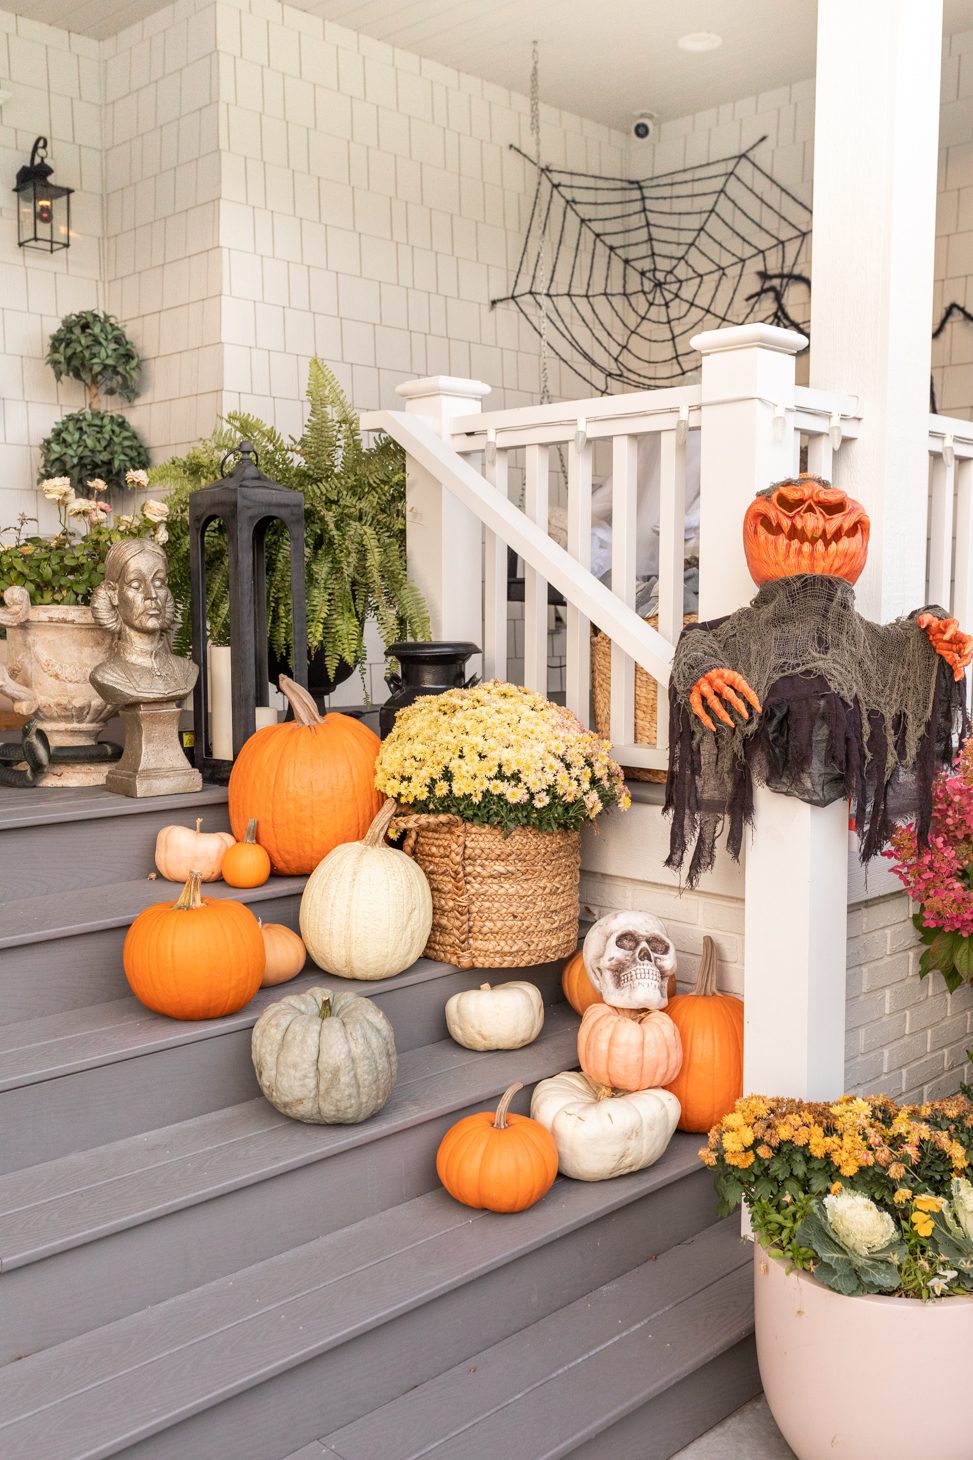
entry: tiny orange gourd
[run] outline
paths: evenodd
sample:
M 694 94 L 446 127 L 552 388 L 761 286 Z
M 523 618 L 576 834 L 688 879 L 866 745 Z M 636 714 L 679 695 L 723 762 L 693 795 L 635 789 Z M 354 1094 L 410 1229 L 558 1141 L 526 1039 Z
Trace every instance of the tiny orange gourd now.
M 667 1013 L 657 1010 L 644 1012 L 620 1010 L 603 1003 L 591 1005 L 584 1013 L 578 1035 L 578 1056 L 582 1071 L 598 1084 L 631 1092 L 669 1085 L 678 1073 L 683 1058 L 679 1032 Z
M 222 871 L 223 880 L 231 886 L 243 889 L 259 887 L 268 881 L 271 870 L 271 861 L 266 849 L 256 842 L 256 820 L 252 819 L 248 822 L 244 839 L 228 848 L 223 858 Z
M 706 935 L 696 983 L 692 993 L 677 996 L 670 1000 L 667 1012 L 679 1030 L 683 1049 L 683 1064 L 678 1074 L 666 1087 L 679 1099 L 682 1112 L 678 1129 L 696 1133 L 706 1132 L 731 1110 L 743 1092 L 744 1005 L 742 999 L 717 992 L 717 957 L 714 941 Z
M 285 925 L 276 923 L 261 923 L 260 925 L 265 947 L 266 965 L 261 987 L 272 987 L 295 978 L 306 967 L 307 951 L 301 936 Z
M 514 1094 L 524 1087 L 518 1081 L 505 1091 L 495 1111 L 478 1112 L 459 1121 L 447 1131 L 438 1148 L 436 1166 L 440 1182 L 454 1199 L 473 1208 L 505 1213 L 523 1211 L 538 1202 L 550 1189 L 557 1174 L 558 1161 L 557 1148 L 549 1131 L 530 1117 L 509 1113 L 508 1106 Z
M 123 965 L 128 982 L 137 998 L 150 1009 L 175 1019 L 198 1020 L 222 1017 L 235 1012 L 247 1004 L 259 988 L 265 967 L 265 948 L 258 921 L 248 908 L 234 900 L 201 898 L 199 873 L 193 872 L 176 902 L 160 902 L 143 910 L 130 925 L 123 947 Z

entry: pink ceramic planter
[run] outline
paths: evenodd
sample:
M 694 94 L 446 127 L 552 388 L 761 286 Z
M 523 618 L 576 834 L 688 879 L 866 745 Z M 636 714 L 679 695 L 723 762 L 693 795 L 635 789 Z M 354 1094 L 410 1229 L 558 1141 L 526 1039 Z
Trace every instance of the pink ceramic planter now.
M 973 1297 L 931 1303 L 877 1296 L 850 1298 L 836 1294 L 805 1274 L 790 1272 L 755 1243 L 755 1317 L 759 1369 L 769 1407 L 786 1441 L 800 1460 L 971 1460 L 973 1446 L 968 1399 L 973 1338 Z

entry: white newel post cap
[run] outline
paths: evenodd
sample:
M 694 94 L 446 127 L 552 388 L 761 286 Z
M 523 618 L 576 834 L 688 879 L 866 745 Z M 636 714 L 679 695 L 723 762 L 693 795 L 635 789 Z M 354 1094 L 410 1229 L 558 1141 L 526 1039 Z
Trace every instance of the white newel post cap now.
M 756 348 L 794 356 L 808 345 L 808 337 L 799 332 L 764 323 L 752 323 L 744 325 L 703 332 L 691 338 L 690 344 L 702 356 L 718 353 Z
M 479 412 L 481 400 L 491 393 L 491 386 L 483 381 L 440 375 L 404 382 L 396 387 L 396 393 L 405 399 L 407 411 L 430 415 L 440 414 L 447 416 Z

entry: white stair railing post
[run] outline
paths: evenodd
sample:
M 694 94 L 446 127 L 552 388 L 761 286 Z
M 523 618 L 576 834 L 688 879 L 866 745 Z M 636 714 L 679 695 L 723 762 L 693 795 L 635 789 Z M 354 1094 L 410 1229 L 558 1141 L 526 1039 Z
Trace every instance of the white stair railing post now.
M 836 1098 L 843 1089 L 847 915 L 847 807 L 843 801 L 822 810 L 757 787 L 754 831 L 745 851 L 745 1020 L 744 1091 L 822 1098 Z M 700 618 L 707 619 L 730 613 L 752 598 L 756 590 L 747 570 L 742 544 L 742 518 L 755 492 L 792 473 L 796 453 L 793 424 L 795 355 L 806 342 L 800 334 L 762 324 L 705 333 L 692 341 L 703 357 L 701 467 Z
M 472 641 L 482 646 L 483 625 L 483 546 L 481 522 L 429 471 L 407 455 L 406 470 L 406 521 L 407 567 L 410 579 L 424 595 L 429 611 L 433 638 Z M 453 418 L 479 413 L 482 399 L 491 391 L 489 385 L 476 380 L 437 376 L 403 383 L 395 389 L 405 400 L 407 413 L 419 415 L 443 437 L 448 439 Z M 473 659 L 471 668 L 475 673 L 480 667 Z

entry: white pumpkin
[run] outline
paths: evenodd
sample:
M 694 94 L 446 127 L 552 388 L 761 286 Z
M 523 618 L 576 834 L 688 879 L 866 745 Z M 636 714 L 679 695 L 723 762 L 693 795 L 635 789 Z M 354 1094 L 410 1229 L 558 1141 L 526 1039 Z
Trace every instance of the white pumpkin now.
M 486 982 L 477 988 L 461 991 L 451 996 L 445 1007 L 446 1022 L 451 1038 L 465 1048 L 482 1051 L 520 1048 L 534 1041 L 543 1027 L 544 1013 L 542 997 L 538 988 L 529 982 L 512 981 L 493 986 Z
M 578 1072 L 562 1072 L 535 1085 L 529 1114 L 549 1131 L 556 1142 L 560 1173 L 581 1180 L 602 1180 L 644 1169 L 659 1159 L 665 1151 L 676 1128 L 681 1113 L 679 1100 L 666 1089 L 650 1089 L 617 1095 Z
M 410 856 L 384 844 L 387 828 L 398 807 L 390 798 L 375 818 L 362 841 L 338 845 L 319 864 L 306 883 L 300 907 L 300 931 L 309 954 L 320 967 L 338 976 L 363 980 L 379 980 L 396 975 L 413 964 L 422 953 L 429 936 L 433 915 L 431 891 L 424 872 Z

